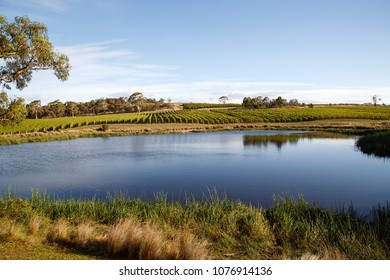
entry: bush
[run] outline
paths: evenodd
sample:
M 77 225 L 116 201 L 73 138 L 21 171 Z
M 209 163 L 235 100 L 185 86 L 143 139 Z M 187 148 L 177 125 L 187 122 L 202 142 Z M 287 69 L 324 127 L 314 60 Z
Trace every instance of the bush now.
M 97 131 L 105 132 L 109 130 L 109 125 L 107 124 L 103 124 L 102 126 L 97 129 Z

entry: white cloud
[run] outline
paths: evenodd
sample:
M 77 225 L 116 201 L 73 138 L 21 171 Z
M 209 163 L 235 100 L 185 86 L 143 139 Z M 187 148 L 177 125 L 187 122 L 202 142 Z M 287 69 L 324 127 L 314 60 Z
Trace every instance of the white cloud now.
M 217 102 L 220 96 L 225 95 L 229 97 L 230 102 L 241 103 L 244 97 L 267 96 L 271 98 L 281 96 L 287 99 L 297 98 L 300 102 L 311 103 L 363 103 L 370 102 L 373 95 L 378 95 L 384 103 L 390 104 L 390 87 L 344 88 L 326 88 L 320 85 L 303 82 L 293 82 L 277 81 L 271 82 L 259 81 L 221 80 L 186 81 L 180 80 L 180 68 L 175 65 L 164 65 L 149 63 L 143 63 L 141 54 L 122 47 L 117 48 L 119 42 L 123 47 L 125 40 L 116 40 L 89 44 L 68 46 L 59 48 L 60 51 L 65 53 L 69 56 L 72 67 L 69 80 L 63 83 L 59 82 L 51 72 L 35 73 L 28 87 L 21 92 L 14 90 L 10 94 L 23 96 L 27 102 L 38 99 L 45 103 L 58 99 L 64 101 L 87 101 L 98 98 L 127 96 L 136 91 L 143 92 L 145 96 L 153 98 L 170 98 L 174 101 L 183 102 Z
M 390 104 L 390 87 L 366 87 L 364 88 L 323 88 L 307 90 L 302 90 L 294 91 L 290 94 L 295 94 L 299 100 L 304 99 L 308 100 L 305 102 L 320 103 L 356 103 L 361 104 L 365 103 L 372 102 L 372 96 L 377 95 L 382 99 L 381 102 L 388 104 Z

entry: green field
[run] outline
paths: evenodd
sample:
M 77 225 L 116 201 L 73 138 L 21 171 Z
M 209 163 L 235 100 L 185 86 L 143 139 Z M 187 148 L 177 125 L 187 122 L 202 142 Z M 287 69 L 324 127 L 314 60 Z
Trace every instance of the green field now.
M 145 113 L 114 114 L 108 115 L 57 118 L 47 119 L 27 119 L 17 126 L 0 126 L 0 134 L 36 132 L 55 131 L 92 125 L 111 124 L 149 124 L 160 123 L 213 124 L 249 123 L 298 122 L 333 119 L 356 119 L 379 120 L 390 120 L 390 107 L 358 106 L 337 106 L 339 107 L 291 108 L 247 110 L 239 109 L 189 110 L 175 110 Z

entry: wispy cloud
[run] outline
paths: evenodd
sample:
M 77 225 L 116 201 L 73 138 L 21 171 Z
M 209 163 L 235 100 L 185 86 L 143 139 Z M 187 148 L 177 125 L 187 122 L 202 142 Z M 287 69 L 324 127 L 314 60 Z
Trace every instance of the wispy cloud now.
M 363 103 L 370 102 L 373 95 L 377 95 L 382 98 L 382 102 L 390 105 L 390 87 L 344 88 L 325 88 L 320 85 L 305 82 L 277 81 L 206 80 L 200 81 L 182 81 L 180 74 L 180 67 L 176 65 L 165 65 L 149 63 L 142 63 L 143 58 L 141 54 L 130 49 L 125 48 L 126 40 L 117 40 L 94 43 L 61 47 L 58 49 L 69 56 L 72 67 L 70 79 L 62 84 L 49 72 L 41 73 L 35 73 L 32 81 L 22 94 L 28 102 L 39 98 L 44 103 L 59 99 L 63 101 L 85 101 L 105 97 L 113 97 L 128 96 L 132 93 L 138 91 L 151 98 L 170 98 L 174 101 L 189 102 L 217 102 L 220 96 L 225 95 L 229 97 L 230 102 L 241 103 L 244 97 L 267 96 L 271 98 L 281 96 L 287 99 L 297 98 L 300 102 L 313 103 Z M 20 95 L 19 91 L 13 90 L 13 94 Z
M 26 100 L 39 99 L 46 103 L 58 98 L 64 101 L 70 100 L 81 101 L 85 101 L 102 97 L 130 95 L 132 88 L 139 84 L 168 82 L 176 77 L 176 72 L 179 68 L 174 65 L 143 64 L 141 55 L 133 50 L 124 48 L 124 40 L 109 41 L 87 44 L 59 47 L 58 50 L 68 55 L 72 66 L 69 79 L 65 83 L 61 83 L 49 72 L 36 72 L 29 86 L 22 92 Z M 17 90 L 13 93 L 18 95 Z
M 60 50 L 67 54 L 70 58 L 72 67 L 71 76 L 69 80 L 70 83 L 85 84 L 98 84 L 102 82 L 109 82 L 113 87 L 118 86 L 130 85 L 141 80 L 158 80 L 162 78 L 168 79 L 174 75 L 173 71 L 178 69 L 178 67 L 171 65 L 143 64 L 139 62 L 142 58 L 140 54 L 129 49 L 121 48 L 117 47 L 118 43 L 122 42 L 120 39 L 115 41 L 102 42 L 91 44 L 79 45 L 60 48 Z
M 65 12 L 69 7 L 69 1 L 57 0 L 28 0 L 30 1 L 22 0 L 5 0 L 5 2 L 9 5 L 36 10 L 44 10 L 52 12 L 57 13 Z

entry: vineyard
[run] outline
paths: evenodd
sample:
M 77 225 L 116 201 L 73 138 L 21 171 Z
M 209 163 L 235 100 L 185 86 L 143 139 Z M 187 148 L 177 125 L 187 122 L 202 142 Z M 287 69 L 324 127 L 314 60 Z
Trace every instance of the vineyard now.
M 390 107 L 358 106 L 348 106 L 344 107 L 289 108 L 273 109 L 260 109 L 254 110 L 232 109 L 197 110 L 193 109 L 162 111 L 158 112 L 142 113 L 117 114 L 93 116 L 70 117 L 46 119 L 28 119 L 24 121 L 18 126 L 0 126 L 0 134 L 54 131 L 87 126 L 107 124 L 144 124 L 167 123 L 186 123 L 209 124 L 247 123 L 268 122 L 299 122 L 330 119 L 361 119 L 384 120 L 390 120 Z
M 226 104 L 222 104 L 204 103 L 184 103 L 183 105 L 183 109 L 201 109 L 220 108 L 235 108 L 243 106 L 240 104 L 234 104 L 230 103 Z

